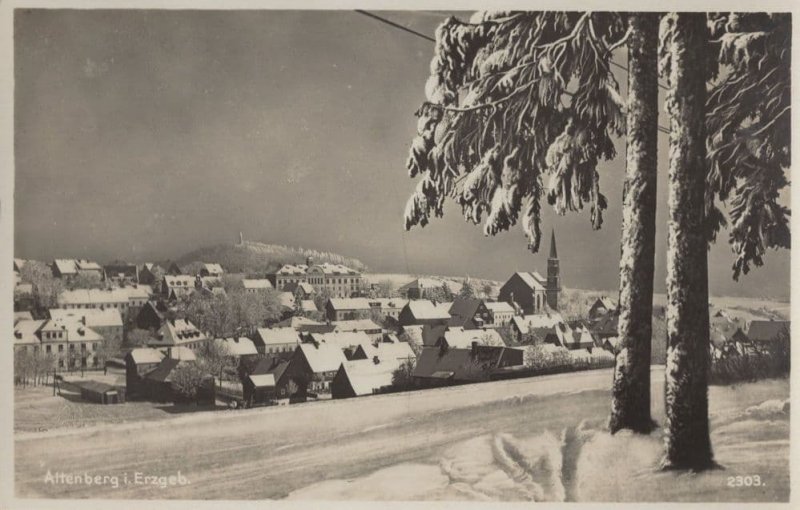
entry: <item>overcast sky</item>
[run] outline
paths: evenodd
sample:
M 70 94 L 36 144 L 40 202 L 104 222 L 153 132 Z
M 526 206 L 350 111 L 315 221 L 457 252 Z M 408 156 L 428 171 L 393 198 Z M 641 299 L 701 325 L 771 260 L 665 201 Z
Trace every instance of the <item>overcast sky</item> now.
M 480 228 L 464 222 L 455 204 L 429 226 L 403 233 L 403 206 L 415 184 L 406 174 L 405 163 L 432 54 L 432 43 L 349 11 L 141 11 L 17 10 L 15 18 L 15 158 L 15 256 L 27 258 L 82 257 L 106 261 L 117 258 L 139 261 L 172 258 L 204 245 L 235 241 L 242 230 L 247 239 L 334 251 L 359 258 L 376 271 L 463 275 L 503 279 L 515 270 L 545 270 L 550 228 L 555 226 L 564 285 L 579 288 L 615 289 L 618 282 L 620 210 L 624 157 L 601 166 L 601 184 L 610 203 L 602 231 L 591 230 L 587 212 L 558 218 L 546 207 L 543 224 L 546 235 L 540 254 L 530 254 L 520 228 L 486 239 Z M 734 283 L 731 278 L 732 256 L 724 234 L 710 253 L 711 291 L 717 295 L 789 297 L 789 251 L 768 253 L 765 265 Z M 666 135 L 661 135 L 656 289 L 664 290 L 666 186 Z M 383 13 L 400 23 L 430 35 L 444 16 L 431 13 Z M 616 147 L 624 155 L 624 141 Z

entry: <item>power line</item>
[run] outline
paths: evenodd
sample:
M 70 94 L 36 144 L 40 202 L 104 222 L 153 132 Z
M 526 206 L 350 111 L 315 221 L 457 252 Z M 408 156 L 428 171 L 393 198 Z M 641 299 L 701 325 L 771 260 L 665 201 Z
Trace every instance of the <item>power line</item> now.
M 374 19 L 387 24 L 391 26 L 407 32 L 432 42 L 435 42 L 435 39 L 431 37 L 399 24 L 369 12 L 362 10 L 355 10 L 355 12 Z
M 409 33 L 426 40 L 433 42 L 435 42 L 435 39 L 431 37 L 385 18 L 364 10 L 355 10 L 355 12 L 391 26 Z M 630 72 L 627 67 L 612 60 L 611 59 L 611 64 L 627 72 Z M 670 130 L 659 125 L 657 130 L 669 134 Z M 659 87 L 666 90 L 667 88 L 664 84 L 658 83 Z

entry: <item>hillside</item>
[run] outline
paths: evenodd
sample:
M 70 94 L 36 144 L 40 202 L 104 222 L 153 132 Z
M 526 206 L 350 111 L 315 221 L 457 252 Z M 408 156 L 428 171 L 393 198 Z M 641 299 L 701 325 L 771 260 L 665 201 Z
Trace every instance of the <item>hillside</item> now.
M 176 261 L 181 267 L 197 262 L 213 262 L 220 263 L 228 272 L 237 273 L 252 273 L 261 274 L 273 272 L 284 264 L 296 264 L 305 263 L 308 257 L 312 257 L 315 263 L 321 263 L 325 262 L 344 265 L 362 271 L 366 269 L 366 265 L 356 258 L 344 256 L 339 254 L 282 245 L 269 244 L 252 241 L 246 241 L 242 244 L 222 244 L 200 248 L 179 257 Z

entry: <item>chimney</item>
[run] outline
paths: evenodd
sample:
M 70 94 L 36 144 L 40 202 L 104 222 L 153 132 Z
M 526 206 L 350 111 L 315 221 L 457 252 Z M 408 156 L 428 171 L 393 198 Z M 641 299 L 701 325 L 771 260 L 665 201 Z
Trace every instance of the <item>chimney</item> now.
M 472 341 L 471 346 L 471 352 L 472 356 L 475 356 L 477 354 L 478 346 L 478 342 L 476 341 Z
M 307 256 L 306 261 L 306 265 L 310 267 L 311 266 L 313 265 L 313 257 L 311 256 Z
M 167 347 L 167 356 L 168 358 L 172 358 L 172 349 L 171 347 Z
M 373 363 L 376 365 L 378 365 L 380 362 L 379 358 L 376 354 L 376 356 L 373 356 Z

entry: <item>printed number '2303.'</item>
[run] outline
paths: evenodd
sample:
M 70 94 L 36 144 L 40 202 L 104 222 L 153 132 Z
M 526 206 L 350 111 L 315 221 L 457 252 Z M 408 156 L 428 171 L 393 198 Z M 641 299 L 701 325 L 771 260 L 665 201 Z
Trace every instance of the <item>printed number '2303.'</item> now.
M 744 476 L 731 476 L 727 477 L 727 487 L 749 487 L 762 486 L 766 485 L 762 481 L 760 475 L 748 475 Z

